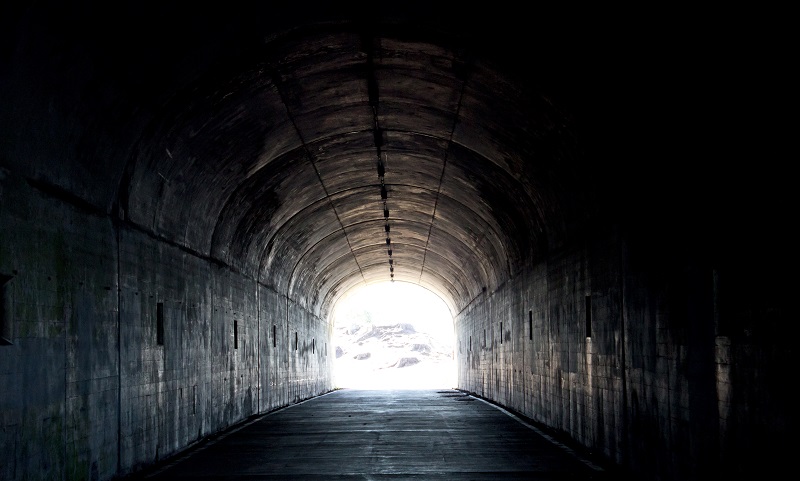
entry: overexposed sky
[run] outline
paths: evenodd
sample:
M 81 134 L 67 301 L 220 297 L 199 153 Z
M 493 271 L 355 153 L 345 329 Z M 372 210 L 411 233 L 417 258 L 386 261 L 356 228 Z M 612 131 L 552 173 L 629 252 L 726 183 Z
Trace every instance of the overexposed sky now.
M 411 323 L 418 332 L 426 332 L 435 336 L 453 336 L 452 315 L 443 300 L 429 290 L 414 284 L 402 282 L 386 282 L 358 288 L 339 301 L 334 308 L 333 319 L 336 326 L 341 322 L 348 323 L 347 319 L 350 315 L 368 311 L 374 323 L 379 325 L 400 322 Z
M 387 282 L 354 289 L 334 306 L 333 319 L 335 329 L 334 344 L 344 349 L 345 355 L 335 358 L 333 374 L 334 382 L 337 387 L 363 389 L 426 389 L 455 387 L 457 378 L 454 358 L 435 355 L 431 356 L 412 351 L 411 345 L 430 340 L 432 350 L 451 349 L 454 344 L 453 320 L 449 309 L 442 299 L 432 292 L 415 284 L 400 282 Z M 392 337 L 391 342 L 376 338 L 354 344 L 354 335 L 337 328 L 350 328 L 364 323 L 367 316 L 375 326 L 411 323 L 419 334 L 407 334 Z M 392 367 L 399 357 L 413 357 L 419 359 L 420 363 L 404 367 Z M 368 353 L 368 357 L 363 359 L 354 357 L 354 353 Z

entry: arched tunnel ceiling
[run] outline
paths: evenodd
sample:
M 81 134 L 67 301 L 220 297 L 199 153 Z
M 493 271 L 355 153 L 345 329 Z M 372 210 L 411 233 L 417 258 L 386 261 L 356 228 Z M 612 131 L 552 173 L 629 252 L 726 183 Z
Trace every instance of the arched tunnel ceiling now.
M 458 50 L 394 32 L 379 33 L 360 24 L 312 25 L 267 40 L 240 67 L 197 79 L 189 93 L 172 101 L 134 159 L 127 194 L 126 216 L 132 221 L 247 272 L 321 312 L 350 287 L 392 279 L 418 283 L 440 293 L 455 313 L 487 286 L 495 286 L 509 277 L 526 260 L 541 254 L 545 229 L 559 229 L 562 206 L 550 176 L 560 176 L 554 145 L 569 150 L 571 139 L 562 132 L 567 121 L 542 93 L 526 92 L 486 65 Z
M 546 93 L 504 72 L 455 34 L 417 26 L 413 29 L 370 15 L 338 21 L 301 22 L 289 29 L 266 32 L 234 61 L 194 76 L 159 110 L 129 164 L 124 209 L 128 219 L 167 238 L 236 267 L 326 316 L 337 298 L 353 287 L 391 280 L 416 283 L 435 291 L 456 313 L 483 291 L 503 283 L 526 262 L 541 256 L 549 241 L 560 236 L 568 215 L 564 187 L 576 181 L 564 167 L 577 149 L 568 117 Z
M 495 288 L 566 240 L 609 199 L 619 195 L 621 165 L 613 152 L 597 158 L 597 140 L 606 135 L 624 137 L 629 147 L 645 143 L 635 135 L 644 131 L 626 109 L 653 110 L 675 98 L 667 89 L 655 95 L 635 86 L 645 62 L 630 67 L 631 56 L 619 53 L 615 25 L 588 12 L 496 9 L 491 12 L 445 7 L 435 16 L 424 2 L 334 4 L 309 2 L 277 6 L 227 5 L 223 8 L 121 2 L 97 11 L 43 3 L 20 7 L 15 25 L 6 24 L 20 39 L 3 53 L 17 73 L 4 81 L 11 86 L 46 92 L 39 103 L 8 104 L 13 112 L 56 110 L 77 156 L 57 166 L 37 158 L 60 158 L 55 152 L 31 153 L 18 146 L 20 157 L 30 156 L 28 176 L 61 187 L 163 239 L 226 264 L 295 299 L 323 317 L 348 289 L 391 279 L 422 285 L 441 296 L 456 314 L 483 290 Z M 629 191 L 635 197 L 656 186 L 652 184 Z M 633 167 L 629 175 L 645 172 L 641 165 Z
M 340 294 L 354 286 L 392 279 L 428 285 L 458 310 L 487 286 L 495 286 L 520 267 L 522 259 L 539 255 L 537 239 L 547 227 L 558 228 L 558 194 L 546 178 L 554 168 L 550 144 L 567 142 L 558 131 L 566 120 L 543 98 L 527 98 L 490 68 L 449 49 L 423 41 L 358 31 L 363 25 L 310 26 L 266 42 L 244 70 L 228 70 L 223 78 L 200 79 L 191 96 L 174 101 L 164 112 L 165 117 L 133 161 L 125 208 L 129 219 L 167 237 L 257 276 L 261 281 L 321 309 L 320 314 Z

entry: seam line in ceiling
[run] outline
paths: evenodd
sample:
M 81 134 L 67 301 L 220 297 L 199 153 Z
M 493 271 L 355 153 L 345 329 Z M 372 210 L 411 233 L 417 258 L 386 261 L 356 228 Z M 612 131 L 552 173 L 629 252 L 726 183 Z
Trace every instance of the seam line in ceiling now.
M 436 192 L 433 210 L 424 249 L 423 253 L 423 257 L 420 268 L 420 273 L 418 282 L 422 283 L 422 277 L 424 273 L 427 254 L 433 226 L 435 221 L 439 199 L 447 165 L 449 151 L 453 141 L 453 137 L 460 113 L 467 80 L 466 81 L 466 74 L 464 80 L 462 81 L 458 99 L 458 103 L 449 135 L 447 147 L 444 153 L 442 168 Z
M 391 228 L 389 219 L 388 196 L 385 180 L 385 168 L 388 161 L 388 156 L 386 152 L 382 152 L 383 136 L 378 113 L 379 103 L 379 90 L 375 70 L 374 60 L 375 50 L 375 36 L 368 27 L 362 33 L 362 42 L 366 55 L 366 70 L 368 99 L 373 115 L 373 135 L 376 151 L 377 172 L 380 183 L 380 194 L 383 204 L 383 210 L 385 238 L 391 282 L 394 282 L 394 264 L 392 244 L 390 232 Z M 385 160 L 381 158 L 382 153 Z
M 352 244 L 342 222 L 341 218 L 332 201 L 327 188 L 325 185 L 313 156 L 290 110 L 279 79 L 275 72 L 272 72 L 272 80 L 285 108 L 287 116 L 299 138 L 307 159 L 313 168 L 317 178 L 323 190 L 326 199 L 335 216 L 347 243 L 350 251 L 362 277 L 366 284 L 366 279 L 362 268 L 354 252 Z M 296 265 L 292 271 L 296 271 Z

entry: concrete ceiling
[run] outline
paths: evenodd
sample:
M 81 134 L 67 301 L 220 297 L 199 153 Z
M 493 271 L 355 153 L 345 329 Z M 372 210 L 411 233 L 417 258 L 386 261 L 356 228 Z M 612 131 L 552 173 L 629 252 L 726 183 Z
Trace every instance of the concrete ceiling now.
M 31 178 L 64 190 L 171 243 L 247 273 L 325 316 L 337 299 L 351 288 L 391 280 L 416 283 L 438 293 L 456 314 L 485 289 L 492 290 L 565 241 L 601 209 L 615 205 L 616 197 L 639 196 L 662 184 L 670 169 L 657 179 L 641 177 L 620 195 L 622 166 L 633 178 L 646 171 L 630 154 L 656 126 L 641 128 L 635 113 L 660 108 L 676 99 L 675 90 L 663 89 L 656 95 L 641 83 L 650 75 L 648 58 L 630 55 L 632 29 L 620 30 L 607 10 L 601 23 L 594 13 L 531 9 L 464 10 L 466 4 L 434 14 L 426 3 L 318 5 L 313 2 L 265 6 L 239 5 L 179 7 L 170 3 L 113 3 L 93 8 L 42 4 L 19 7 L 6 26 L 17 38 L 3 54 L 14 70 L 4 86 L 32 93 L 23 100 L 8 99 L 15 125 L 41 138 L 43 145 L 15 147 Z M 30 111 L 49 113 L 52 126 L 25 124 Z M 70 145 L 78 155 L 74 156 L 46 145 Z

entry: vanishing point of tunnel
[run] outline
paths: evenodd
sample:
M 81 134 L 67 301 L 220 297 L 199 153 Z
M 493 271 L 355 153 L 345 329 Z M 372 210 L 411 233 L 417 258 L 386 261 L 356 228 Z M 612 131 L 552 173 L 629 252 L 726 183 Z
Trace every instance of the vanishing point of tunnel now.
M 419 285 L 441 297 L 454 317 L 456 391 L 496 404 L 642 480 L 675 481 L 784 469 L 798 420 L 791 393 L 797 326 L 790 316 L 794 306 L 793 180 L 784 147 L 795 133 L 779 118 L 794 109 L 781 12 L 606 7 L 575 7 L 411 2 L 229 2 L 217 4 L 158 2 L 4 2 L 0 12 L 0 479 L 114 479 L 141 472 L 247 420 L 332 393 L 332 311 L 340 299 L 358 289 L 386 281 Z

